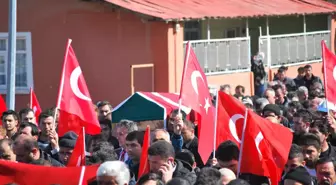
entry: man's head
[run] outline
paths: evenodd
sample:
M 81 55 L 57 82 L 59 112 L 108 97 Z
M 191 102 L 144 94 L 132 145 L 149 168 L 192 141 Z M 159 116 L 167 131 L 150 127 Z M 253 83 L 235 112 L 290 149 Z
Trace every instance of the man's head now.
M 20 126 L 19 133 L 22 134 L 28 135 L 32 137 L 36 140 L 38 139 L 39 131 L 37 126 L 33 123 L 28 122 L 24 122 L 20 124 Z
M 107 161 L 113 161 L 118 160 L 118 157 L 114 150 L 114 148 L 112 144 L 106 141 L 102 142 L 100 142 L 97 146 L 97 147 L 93 149 L 92 154 L 89 158 L 89 161 L 87 161 L 91 164 L 100 164 Z
M 121 120 L 116 126 L 117 138 L 119 142 L 119 145 L 123 148 L 125 148 L 126 142 L 126 136 L 131 132 L 136 131 L 138 130 L 138 126 L 137 126 L 136 122 L 135 122 L 128 120 Z
M 264 107 L 262 116 L 266 119 L 274 123 L 280 123 L 281 119 L 281 110 L 279 106 L 275 104 L 269 104 Z
M 128 184 L 130 180 L 130 173 L 126 164 L 120 161 L 109 161 L 101 164 L 97 171 L 97 175 L 96 176 L 98 185 L 107 185 L 105 184 L 114 185 L 128 185 Z
M 24 134 L 22 134 L 18 136 L 14 142 L 13 149 L 13 150 L 16 155 L 16 159 L 18 162 L 29 163 L 40 158 L 40 153 L 37 141 L 32 137 Z
M 294 143 L 291 147 L 288 158 L 288 160 L 285 166 L 285 171 L 286 173 L 293 169 L 294 169 L 300 166 L 305 166 L 304 156 L 303 155 L 302 148 L 299 146 L 295 144 Z
M 54 120 L 54 111 L 52 109 L 48 109 L 48 110 L 42 112 L 39 116 L 39 126 L 41 130 L 41 135 L 45 136 L 49 136 L 50 133 L 54 132 L 56 128 L 56 124 Z
M 161 166 L 162 166 L 168 163 L 173 164 L 174 162 L 175 154 L 174 147 L 169 143 L 165 141 L 161 140 L 156 142 L 155 142 L 149 147 L 148 152 L 148 157 L 150 169 L 150 171 L 154 173 L 158 173 Z
M 311 78 L 312 74 L 312 66 L 311 65 L 308 65 L 304 66 L 305 75 L 307 78 Z
M 12 131 L 16 132 L 19 121 L 19 119 L 18 115 L 15 111 L 11 110 L 6 110 L 8 111 L 3 112 L 2 116 L 2 120 L 5 127 L 8 133 L 9 132 L 14 132 Z
M 282 66 L 278 69 L 277 74 L 277 76 L 280 81 L 284 81 L 284 80 L 286 77 L 286 73 L 287 69 L 286 71 L 287 68 L 283 66 Z
M 77 134 L 71 131 L 70 131 L 66 133 L 60 138 L 59 145 L 60 149 L 59 154 L 60 163 L 61 162 L 66 165 L 67 165 L 68 161 L 69 160 L 71 156 L 76 143 L 78 137 Z
M 290 120 L 288 121 L 293 121 L 293 117 L 296 112 L 301 109 L 303 109 L 303 107 L 301 103 L 297 101 L 293 101 L 288 104 L 288 108 L 286 113 L 286 117 Z
M 309 127 L 312 122 L 313 118 L 311 113 L 306 109 L 298 109 L 296 113 L 295 112 L 293 116 L 294 132 L 297 133 L 307 133 L 309 131 Z
M 231 95 L 231 88 L 229 84 L 224 84 L 226 85 L 221 85 L 220 87 L 220 91 L 221 91 L 227 94 Z
M 298 77 L 303 78 L 305 75 L 305 71 L 304 67 L 300 67 L 297 69 Z
M 237 145 L 233 142 L 229 140 L 222 143 L 218 146 L 216 151 L 215 154 L 216 160 L 217 158 L 218 163 L 221 168 L 227 168 L 231 170 L 236 174 L 237 174 L 237 170 L 239 155 L 239 149 Z
M 217 169 L 209 167 L 205 167 L 201 169 L 200 173 L 199 173 L 195 184 L 200 185 L 214 185 L 221 180 L 221 174 Z
M 139 162 L 141 155 L 142 151 L 142 147 L 144 138 L 144 132 L 140 131 L 132 131 L 134 132 L 130 132 L 126 137 L 126 150 L 128 155 L 133 161 L 134 162 Z
M 317 180 L 319 185 L 332 185 L 336 183 L 336 176 L 335 172 L 336 170 L 336 163 L 334 158 L 320 158 L 316 163 L 316 174 Z
M 221 173 L 222 183 L 224 185 L 226 185 L 233 180 L 236 179 L 236 175 L 233 172 L 233 171 L 227 168 L 222 168 L 218 171 Z
M 174 123 L 176 122 L 176 118 L 179 114 L 179 110 L 177 109 L 176 109 L 172 111 L 170 115 L 168 124 L 167 128 L 168 132 L 173 132 L 174 128 Z M 187 114 L 182 110 L 180 110 L 180 114 L 182 115 L 182 119 L 183 121 L 186 120 Z
M 190 140 L 194 139 L 195 135 L 195 125 L 191 122 L 187 120 L 185 121 L 184 122 L 184 127 L 182 129 L 182 133 L 183 139 L 185 142 L 192 141 Z
M 29 108 L 24 108 L 26 109 L 22 109 L 19 113 L 20 118 L 21 122 L 26 122 L 35 123 L 33 124 L 37 123 L 36 120 L 34 112 L 34 110 Z
M 311 185 L 312 183 L 312 179 L 310 175 L 306 169 L 304 167 L 300 166 L 292 169 L 288 172 L 287 173 L 284 178 L 284 185 Z
M 235 90 L 235 94 L 238 95 L 244 96 L 245 92 L 245 88 L 241 85 L 237 85 L 239 86 L 236 86 Z
M 10 139 L 4 138 L 6 139 L 1 139 L 0 142 L 0 159 L 5 160 L 12 161 L 16 161 L 16 156 L 13 151 L 13 141 Z
M 264 94 L 265 98 L 269 101 L 270 104 L 275 104 L 276 100 L 275 91 L 271 88 L 267 88 L 269 89 L 266 89 Z
M 306 100 L 308 100 L 309 94 L 308 88 L 304 86 L 302 86 L 298 88 L 297 93 L 298 97 L 300 102 L 302 102 Z
M 153 143 L 159 140 L 164 140 L 170 143 L 171 142 L 169 133 L 166 130 L 162 129 L 157 129 L 153 131 L 151 135 L 151 143 Z
M 111 104 L 107 101 L 102 101 L 97 104 L 97 105 L 99 112 L 99 120 L 102 120 L 107 119 L 111 120 L 112 119 L 108 117 L 112 114 L 109 114 L 112 112 L 112 108 L 113 109 Z
M 104 141 L 108 141 L 110 138 L 112 134 L 112 122 L 110 120 L 106 119 L 102 120 L 99 121 L 101 128 L 101 134 L 102 138 Z
M 320 120 L 316 120 L 310 124 L 309 132 L 313 134 L 314 134 L 320 138 L 321 145 L 322 144 L 327 143 L 327 140 L 329 135 L 329 131 L 328 122 L 326 121 Z
M 258 98 L 256 101 L 255 105 L 256 113 L 261 116 L 262 114 L 263 108 L 270 103 L 269 102 L 266 98 Z
M 276 99 L 276 103 L 280 105 L 283 103 L 285 97 L 284 90 L 282 85 L 275 85 L 274 87 L 273 85 L 274 92 L 275 90 Z
M 308 133 L 302 135 L 299 140 L 299 145 L 301 146 L 303 153 L 304 159 L 306 163 L 306 166 L 312 169 L 314 168 L 315 164 L 318 159 L 321 152 L 321 144 L 320 140 L 316 135 Z

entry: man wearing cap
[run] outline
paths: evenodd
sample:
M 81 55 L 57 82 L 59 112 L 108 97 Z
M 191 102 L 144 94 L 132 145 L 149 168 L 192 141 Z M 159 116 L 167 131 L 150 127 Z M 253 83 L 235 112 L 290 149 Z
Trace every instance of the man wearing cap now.
M 59 143 L 60 149 L 59 153 L 58 154 L 58 158 L 61 163 L 65 165 L 67 165 L 68 161 L 70 158 L 76 143 L 78 137 L 75 132 L 70 131 L 66 133 L 61 138 Z
M 301 166 L 299 166 L 289 171 L 286 175 L 284 179 L 284 185 L 312 185 L 312 178 L 305 168 Z
M 263 112 L 262 114 L 264 118 L 269 120 L 270 121 L 274 123 L 276 123 L 280 124 L 280 122 L 281 110 L 279 106 L 275 104 L 269 104 L 264 107 Z

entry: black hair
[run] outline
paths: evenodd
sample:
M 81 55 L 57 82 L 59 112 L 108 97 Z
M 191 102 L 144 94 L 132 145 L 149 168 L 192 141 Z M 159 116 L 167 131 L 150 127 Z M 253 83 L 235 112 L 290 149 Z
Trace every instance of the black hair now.
M 187 120 L 185 120 L 184 123 L 185 127 L 187 127 L 189 129 L 195 130 L 195 126 L 191 121 Z
M 241 88 L 242 89 L 242 93 L 245 93 L 245 87 L 241 85 L 237 85 L 235 89 L 240 89 Z
M 317 166 L 323 164 L 331 162 L 333 165 L 335 173 L 336 171 L 336 159 L 333 157 L 321 157 L 323 158 L 319 158 L 316 163 L 316 166 L 315 166 L 317 169 Z
M 289 103 L 288 102 L 288 107 L 292 107 L 296 109 L 297 110 L 303 109 L 303 107 L 301 103 L 297 101 L 293 101 Z
M 198 176 L 197 177 L 195 185 L 216 185 L 219 179 L 220 181 L 221 177 L 221 173 L 217 169 L 209 167 L 206 167 L 202 168 Z
M 138 185 L 142 185 L 146 183 L 147 181 L 151 180 L 156 182 L 156 185 L 164 185 L 164 184 L 161 179 L 162 177 L 159 175 L 155 173 L 146 173 L 148 174 L 143 174 L 145 175 L 141 176 L 137 183 Z
M 92 154 L 90 158 L 89 156 L 89 163 L 92 164 L 99 164 L 108 161 L 114 161 L 118 159 L 117 156 L 117 154 L 115 153 L 113 145 L 108 142 L 103 142 L 99 143 L 95 149 L 94 149 Z
M 13 110 L 8 110 L 4 112 L 3 111 L 1 119 L 3 120 L 4 118 L 10 115 L 12 115 L 15 120 L 19 120 L 19 115 L 17 114 L 18 113 Z
M 31 152 L 34 148 L 39 149 L 38 142 L 31 137 L 26 137 L 28 138 L 23 138 L 23 140 L 19 142 L 20 141 L 15 140 L 14 143 L 14 145 L 18 145 L 16 144 L 22 145 L 24 150 Z
M 298 117 L 302 118 L 302 121 L 305 122 L 312 123 L 313 119 L 313 117 L 311 113 L 311 112 L 306 109 L 300 109 L 292 116 L 294 117 Z
M 217 148 L 215 155 L 216 158 L 222 161 L 226 161 L 237 160 L 239 159 L 239 149 L 237 145 L 233 142 L 231 140 L 227 140 L 227 141 L 221 143 Z
M 180 110 L 182 116 L 182 120 L 186 120 L 187 114 L 182 110 Z M 178 115 L 179 111 L 178 109 L 174 109 L 171 113 L 171 116 L 173 114 Z
M 304 67 L 299 67 L 297 70 L 298 73 L 304 72 Z
M 113 108 L 111 104 L 109 103 L 111 102 L 105 101 L 101 101 L 97 103 L 97 107 L 99 108 L 104 106 L 107 105 L 110 107 L 111 110 Z
M 39 121 L 42 121 L 40 120 L 45 119 L 49 117 L 54 117 L 55 110 L 53 109 L 48 109 L 44 111 L 39 115 Z
M 181 177 L 175 177 L 171 179 L 166 185 L 192 185 L 189 181 Z
M 311 126 L 309 127 L 313 128 L 317 128 L 319 131 L 321 133 L 325 135 L 328 135 L 329 131 L 329 129 L 328 122 L 325 120 L 317 120 L 309 125 Z M 313 134 L 315 134 L 314 132 Z
M 302 148 L 296 144 L 292 144 L 292 145 L 289 152 L 288 159 L 289 160 L 291 160 L 295 158 L 300 158 L 300 160 L 303 160 L 304 156 L 303 155 Z
M 42 158 L 39 159 L 35 160 L 34 160 L 29 163 L 30 164 L 44 166 L 52 166 L 52 165 L 49 161 Z
M 21 130 L 27 127 L 31 127 L 32 131 L 31 129 L 31 135 L 33 136 L 37 136 L 39 135 L 39 131 L 37 126 L 35 124 L 28 122 L 24 122 L 20 124 L 20 130 Z
M 21 109 L 19 112 L 20 119 L 23 114 L 28 114 L 29 112 L 33 112 L 34 114 L 34 110 L 30 108 L 23 108 L 25 109 Z
M 301 136 L 300 135 L 299 141 L 299 145 L 302 146 L 312 146 L 316 148 L 318 150 L 322 149 L 321 148 L 321 143 L 319 138 L 315 135 L 310 133 L 307 133 L 305 134 Z
M 161 158 L 165 158 L 174 157 L 175 159 L 175 153 L 174 148 L 171 144 L 166 141 L 162 140 L 160 140 L 155 142 L 149 147 L 148 151 L 148 155 L 153 156 L 160 156 Z
M 126 137 L 126 141 L 132 141 L 137 140 L 137 141 L 142 147 L 144 138 L 144 132 L 142 131 L 135 131 L 128 133 L 128 135 Z
M 304 66 L 304 69 L 312 69 L 312 66 L 308 64 Z

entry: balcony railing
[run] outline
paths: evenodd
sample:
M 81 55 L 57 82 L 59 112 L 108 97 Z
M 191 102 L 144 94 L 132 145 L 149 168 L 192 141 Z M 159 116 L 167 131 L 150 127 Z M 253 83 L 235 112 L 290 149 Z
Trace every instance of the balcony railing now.
M 191 45 L 194 50 L 200 64 L 204 71 L 208 75 L 214 74 L 229 73 L 235 71 L 235 72 L 242 71 L 250 71 L 250 37 L 243 37 L 241 38 L 220 39 L 202 40 L 190 41 Z M 184 42 L 184 52 L 185 50 L 187 42 Z
M 321 41 L 325 40 L 328 46 L 330 46 L 330 31 L 318 31 L 314 32 L 310 32 L 294 34 L 275 35 L 265 36 L 259 36 L 259 51 L 264 52 L 265 56 L 265 64 L 267 63 L 269 67 L 274 67 L 282 65 L 287 65 L 301 63 L 308 63 L 312 62 L 321 61 Z M 270 42 L 270 45 L 267 44 Z

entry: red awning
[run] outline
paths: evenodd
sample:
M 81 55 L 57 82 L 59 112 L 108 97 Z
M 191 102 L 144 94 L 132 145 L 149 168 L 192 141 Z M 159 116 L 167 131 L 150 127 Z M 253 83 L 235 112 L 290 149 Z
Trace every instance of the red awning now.
M 106 1 L 129 10 L 150 16 L 167 20 L 199 19 L 206 18 L 228 18 L 247 17 L 270 16 L 295 15 L 296 14 L 312 14 L 331 13 L 336 12 L 336 5 L 327 2 L 323 0 L 104 0 Z

